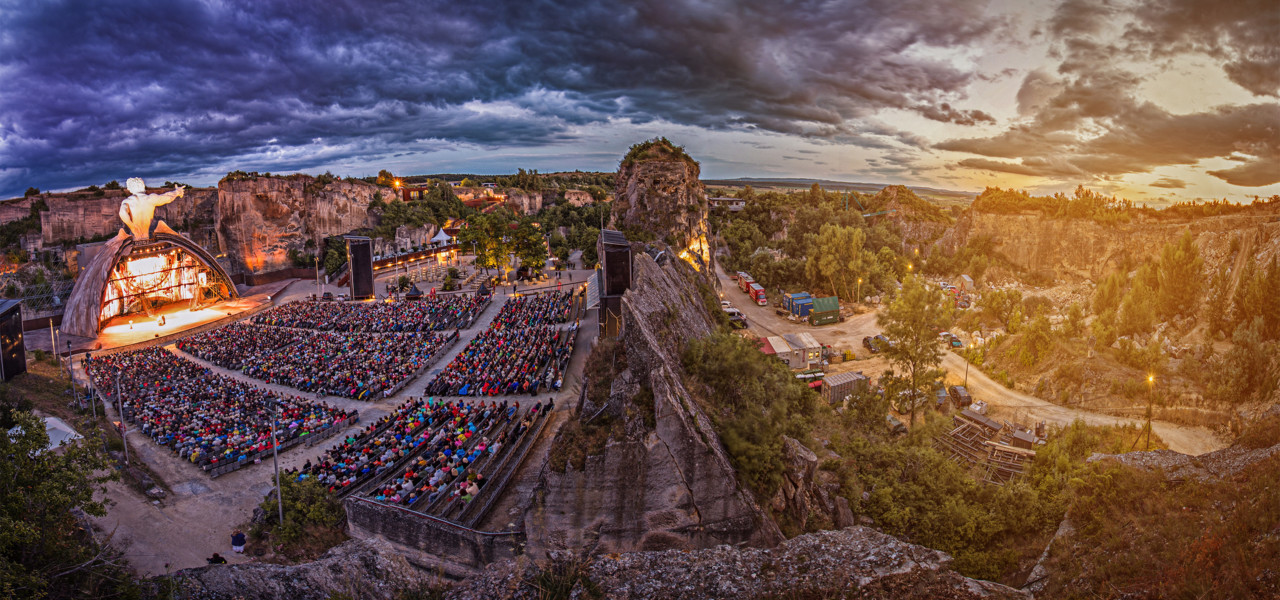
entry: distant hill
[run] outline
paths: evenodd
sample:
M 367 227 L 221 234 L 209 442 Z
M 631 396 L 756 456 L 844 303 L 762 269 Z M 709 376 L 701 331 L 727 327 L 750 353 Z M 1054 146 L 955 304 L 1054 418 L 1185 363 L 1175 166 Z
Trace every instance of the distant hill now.
M 875 194 L 885 188 L 895 184 L 881 183 L 847 182 L 833 180 L 802 178 L 761 178 L 748 177 L 732 179 L 703 179 L 704 185 L 722 187 L 742 187 L 748 185 L 757 188 L 807 189 L 816 183 L 824 190 L 833 191 L 855 191 L 861 193 Z M 942 204 L 970 204 L 979 192 L 950 190 L 917 186 L 906 186 L 918 195 Z

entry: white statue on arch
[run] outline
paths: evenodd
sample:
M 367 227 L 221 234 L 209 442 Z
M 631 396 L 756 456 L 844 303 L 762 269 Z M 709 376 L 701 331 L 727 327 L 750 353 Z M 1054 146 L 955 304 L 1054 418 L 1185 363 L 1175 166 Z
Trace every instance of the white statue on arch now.
M 175 186 L 174 190 L 161 194 L 147 194 L 144 181 L 140 178 L 128 178 L 126 188 L 133 194 L 122 202 L 119 213 L 121 219 L 131 232 L 135 240 L 139 241 L 148 239 L 155 208 L 167 204 L 180 197 L 184 197 L 185 187 L 180 185 Z

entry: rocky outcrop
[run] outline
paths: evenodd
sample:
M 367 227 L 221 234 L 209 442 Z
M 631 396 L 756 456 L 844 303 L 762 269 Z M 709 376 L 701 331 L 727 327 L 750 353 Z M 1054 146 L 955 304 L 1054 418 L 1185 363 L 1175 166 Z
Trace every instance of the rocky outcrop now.
M 527 191 L 517 188 L 510 188 L 505 191 L 506 205 L 518 214 L 532 214 L 536 213 L 542 209 L 544 200 L 543 192 L 539 191 Z
M 697 163 L 683 156 L 682 150 L 677 157 L 665 152 L 649 153 L 653 157 L 623 162 L 617 175 L 613 213 L 618 227 L 654 233 L 658 239 L 666 241 L 678 251 L 687 248 L 696 240 L 706 238 L 708 205 L 705 189 L 699 178 L 700 171 Z M 664 142 L 647 142 L 656 145 Z
M 290 249 L 303 250 L 307 240 L 313 240 L 317 247 L 322 246 L 324 237 L 343 234 L 372 225 L 367 208 L 374 197 L 381 193 L 378 187 L 361 181 L 319 179 L 306 175 L 292 175 L 285 177 L 256 177 L 237 179 L 225 179 L 219 183 L 216 207 L 217 233 L 221 248 L 227 255 L 233 270 L 257 273 L 272 271 L 290 266 L 287 254 Z
M 783 522 L 799 531 L 804 531 L 812 525 L 841 528 L 855 524 L 855 519 L 847 499 L 839 494 L 839 482 L 834 473 L 820 470 L 820 460 L 817 454 L 794 438 L 784 437 L 783 454 L 784 471 L 781 484 L 776 494 L 770 501 L 770 507 Z
M 0 225 L 25 218 L 30 215 L 30 208 L 33 198 L 28 197 L 24 198 L 8 200 L 0 202 Z
M 594 199 L 589 192 L 582 190 L 566 190 L 564 194 L 566 201 L 573 206 L 585 206 L 593 203 Z
M 1104 224 L 1088 219 L 1049 218 L 1038 213 L 1016 214 L 996 214 L 968 210 L 937 243 L 948 254 L 976 239 L 988 238 L 993 242 L 994 251 L 1024 273 L 1046 273 L 1071 284 L 1085 280 L 1098 281 L 1128 259 L 1148 257 L 1169 242 L 1176 241 L 1184 230 L 1190 230 L 1205 262 L 1206 273 L 1212 273 L 1231 258 L 1232 239 L 1237 238 L 1241 255 L 1252 257 L 1264 264 L 1280 252 L 1280 205 L 1269 211 L 1260 210 L 1249 213 L 1191 219 L 1157 219 L 1139 216 L 1127 223 Z
M 380 600 L 402 597 L 404 592 L 431 585 L 435 578 L 432 573 L 414 566 L 385 541 L 372 539 L 348 541 L 330 550 L 318 560 L 297 565 L 282 565 L 263 563 L 220 565 L 184 570 L 157 579 L 167 579 L 176 587 L 171 596 L 199 600 L 230 600 L 238 598 L 287 598 L 297 600 L 320 600 L 337 597 L 340 593 L 344 597 Z
M 693 552 L 674 550 L 601 556 L 576 564 L 572 558 L 562 558 L 552 565 L 542 567 L 508 561 L 491 566 L 486 572 L 451 589 L 445 597 L 451 600 L 476 600 L 492 598 L 532 599 L 542 597 L 533 582 L 576 575 L 578 579 L 571 597 L 602 597 L 621 600 L 683 599 L 688 600 L 775 598 L 830 598 L 965 599 L 1031 599 L 1030 595 L 999 584 L 966 578 L 951 570 L 951 557 L 943 552 L 913 545 L 862 526 L 799 536 L 773 549 L 743 549 L 724 545 Z M 549 568 L 552 575 L 539 578 L 541 568 Z M 585 590 L 594 588 L 598 595 L 588 595 Z
M 636 253 L 633 288 L 623 297 L 624 335 L 627 369 L 615 378 L 606 408 L 626 422 L 626 434 L 609 441 L 602 453 L 588 457 L 582 471 L 570 467 L 563 473 L 545 467 L 533 501 L 524 518 L 529 552 L 537 557 L 551 551 L 596 545 L 599 552 L 702 548 L 725 543 L 770 546 L 783 540 L 779 529 L 736 480 L 734 471 L 710 421 L 684 386 L 679 356 L 685 341 L 711 333 L 712 323 L 696 287 L 692 270 L 681 261 L 668 261 L 661 268 L 646 254 Z M 586 418 L 598 411 L 588 406 L 579 417 Z M 652 404 L 636 400 L 652 394 Z
M 43 244 L 52 245 L 110 235 L 115 233 L 124 226 L 119 217 L 120 203 L 129 196 L 128 190 L 104 190 L 102 196 L 81 192 L 58 194 L 48 194 L 43 197 L 49 209 L 40 213 Z M 211 188 L 188 188 L 182 197 L 155 209 L 155 222 L 163 221 L 175 230 L 184 231 L 184 224 L 194 227 L 213 223 L 215 206 L 218 196 L 218 190 Z M 170 190 L 156 188 L 148 191 L 156 193 Z M 203 246 L 208 240 L 193 236 Z

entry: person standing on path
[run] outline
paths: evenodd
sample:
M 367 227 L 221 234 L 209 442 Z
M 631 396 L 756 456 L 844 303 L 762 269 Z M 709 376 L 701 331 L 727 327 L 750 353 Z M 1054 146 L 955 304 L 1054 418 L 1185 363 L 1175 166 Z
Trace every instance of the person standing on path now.
M 246 536 L 241 530 L 235 530 L 231 537 L 232 550 L 236 553 L 243 554 L 246 541 Z

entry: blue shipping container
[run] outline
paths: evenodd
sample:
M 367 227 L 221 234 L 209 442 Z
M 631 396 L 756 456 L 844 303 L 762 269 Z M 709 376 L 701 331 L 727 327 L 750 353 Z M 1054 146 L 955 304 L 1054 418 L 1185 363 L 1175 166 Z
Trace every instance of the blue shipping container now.
M 790 311 L 792 314 L 803 318 L 808 316 L 812 310 L 813 302 L 812 297 L 799 300 L 793 300 Z

